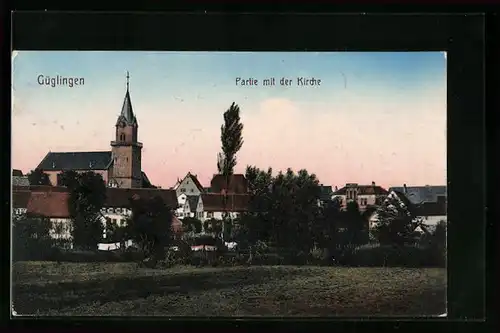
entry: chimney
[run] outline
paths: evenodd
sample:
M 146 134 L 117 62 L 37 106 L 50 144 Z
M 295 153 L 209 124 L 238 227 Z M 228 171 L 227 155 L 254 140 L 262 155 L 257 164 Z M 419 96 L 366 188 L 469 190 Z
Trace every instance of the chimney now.
M 338 187 L 336 185 L 334 188 L 335 192 L 338 191 Z
M 407 185 L 405 184 L 403 184 L 404 192 L 404 194 L 407 194 Z
M 376 184 L 373 180 L 372 182 L 372 186 L 375 186 Z

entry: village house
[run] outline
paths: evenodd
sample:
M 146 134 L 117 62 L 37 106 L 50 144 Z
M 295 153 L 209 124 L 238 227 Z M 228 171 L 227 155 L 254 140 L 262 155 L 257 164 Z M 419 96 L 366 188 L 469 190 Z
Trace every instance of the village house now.
M 359 210 L 362 212 L 371 206 L 376 206 L 380 204 L 386 198 L 389 193 L 388 191 L 380 186 L 376 185 L 373 181 L 371 185 L 360 185 L 356 183 L 348 183 L 343 187 L 334 192 L 331 199 L 337 200 L 341 205 L 341 209 L 346 209 L 348 202 L 358 202 Z
M 237 218 L 244 212 L 248 211 L 250 195 L 246 194 L 237 194 L 233 193 L 229 194 L 206 193 L 201 195 L 201 200 L 203 204 L 204 213 L 203 220 L 212 219 L 222 220 L 225 213 L 227 213 L 231 219 Z
M 390 192 L 385 200 L 385 202 L 390 199 L 396 199 L 395 202 L 398 202 L 401 208 L 411 207 L 415 215 L 415 219 L 419 220 L 423 222 L 422 228 L 419 227 L 417 231 L 425 232 L 426 231 L 432 231 L 438 223 L 442 221 L 447 222 L 446 191 L 446 186 L 419 186 L 407 187 L 406 184 L 401 187 L 391 187 Z M 369 220 L 370 229 L 376 226 L 378 222 L 378 216 L 376 210 Z
M 250 196 L 248 192 L 248 184 L 247 180 L 243 174 L 234 174 L 227 177 L 220 175 L 214 175 L 211 181 L 210 193 L 204 193 L 201 195 L 201 199 L 203 206 L 203 219 L 215 219 L 222 220 L 224 215 L 227 214 L 233 219 L 238 217 L 243 212 L 248 210 Z
M 173 189 L 175 190 L 178 197 L 183 194 L 191 196 L 198 196 L 205 191 L 203 187 L 197 178 L 197 176 L 188 172 L 186 176 L 182 180 L 178 179 Z
M 27 213 L 27 209 L 29 200 L 30 200 L 31 192 L 29 191 L 29 187 L 25 188 L 26 187 L 21 187 L 16 191 L 12 193 L 12 213 L 14 218 L 21 216 L 22 216 Z
M 196 218 L 203 221 L 203 204 L 201 199 L 201 195 L 191 195 L 181 194 L 178 198 L 179 203 L 179 207 L 176 211 L 176 216 L 181 220 L 186 217 Z
M 18 215 L 23 212 L 28 216 L 44 217 L 49 219 L 52 225 L 50 232 L 51 237 L 55 239 L 63 239 L 71 242 L 71 232 L 72 222 L 68 206 L 70 193 L 67 187 L 45 186 L 30 186 L 29 188 L 19 187 L 13 189 L 13 213 Z M 141 198 L 148 199 L 157 196 L 161 197 L 166 205 L 174 211 L 177 207 L 177 199 L 174 190 L 131 188 L 131 189 L 112 188 L 106 188 L 106 200 L 104 206 L 101 210 L 103 226 L 106 232 L 107 223 L 115 223 L 119 226 L 123 226 L 131 215 L 130 199 L 135 198 Z M 172 224 L 172 228 L 174 232 L 179 232 L 181 227 L 179 221 L 174 217 Z M 106 238 L 104 231 L 103 238 Z
M 133 111 L 129 90 L 128 75 L 127 73 L 127 88 L 121 112 L 115 124 L 115 129 L 114 133 L 115 139 L 110 143 L 111 147 L 111 151 L 75 152 L 48 152 L 37 167 L 49 176 L 50 183 L 54 186 L 61 186 L 61 181 L 60 176 L 62 172 L 69 170 L 77 172 L 84 172 L 91 171 L 101 175 L 107 186 L 111 187 L 126 188 L 149 188 L 153 187 L 148 178 L 141 168 L 141 157 L 142 143 L 138 142 L 138 123 Z

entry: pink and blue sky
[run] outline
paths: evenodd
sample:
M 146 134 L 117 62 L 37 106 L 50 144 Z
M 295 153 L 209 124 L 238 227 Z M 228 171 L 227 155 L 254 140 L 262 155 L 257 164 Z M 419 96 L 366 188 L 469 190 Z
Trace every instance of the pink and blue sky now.
M 244 144 L 238 156 L 236 171 L 242 173 L 249 164 L 263 168 L 272 167 L 275 171 L 290 168 L 297 170 L 304 168 L 317 175 L 321 183 L 340 187 L 348 183 L 369 184 L 373 181 L 383 186 L 420 185 L 446 185 L 446 58 L 443 52 L 342 52 L 329 53 L 297 52 L 244 53 L 214 52 L 147 52 L 19 51 L 13 58 L 12 167 L 27 172 L 35 168 L 49 151 L 87 151 L 110 150 L 110 141 L 114 139 L 114 126 L 121 109 L 126 88 L 125 72 L 130 71 L 130 91 L 133 107 L 139 123 L 139 140 L 144 144 L 142 167 L 152 182 L 165 188 L 172 186 L 190 170 L 207 186 L 216 169 L 216 157 L 220 149 L 220 127 L 223 121 L 223 113 L 234 101 L 240 106 L 244 132 Z M 320 87 L 262 87 L 235 86 L 235 78 L 296 78 L 301 76 L 312 77 L 323 80 Z M 36 78 L 41 74 L 47 76 L 84 77 L 84 86 L 64 87 L 50 87 L 39 85 Z

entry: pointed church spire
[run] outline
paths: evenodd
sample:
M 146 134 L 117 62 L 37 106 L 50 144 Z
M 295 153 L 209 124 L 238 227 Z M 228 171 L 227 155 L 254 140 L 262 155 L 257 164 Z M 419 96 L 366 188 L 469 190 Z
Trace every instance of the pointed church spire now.
M 127 80 L 126 85 L 127 83 L 127 93 L 129 89 L 129 81 L 130 75 L 129 77 L 129 73 L 127 70 L 127 77 L 126 75 Z
M 126 81 L 127 89 L 120 116 L 119 117 L 117 122 L 117 126 L 123 120 L 126 124 L 131 125 L 137 124 L 137 121 L 135 116 L 133 112 L 131 100 L 129 90 L 129 73 L 127 70 Z

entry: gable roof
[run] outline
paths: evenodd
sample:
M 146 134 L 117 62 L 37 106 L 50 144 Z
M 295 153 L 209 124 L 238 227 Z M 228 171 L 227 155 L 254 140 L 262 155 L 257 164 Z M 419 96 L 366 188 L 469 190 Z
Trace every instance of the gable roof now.
M 389 188 L 390 192 L 392 190 L 405 194 L 412 203 L 417 204 L 424 202 L 436 202 L 439 196 L 447 197 L 447 190 L 446 186 L 426 186 L 411 186 L 393 187 Z
M 26 190 L 22 191 L 14 191 L 12 194 L 12 207 L 15 208 L 27 208 L 29 200 L 30 200 L 31 192 Z
M 40 163 L 37 168 L 45 171 L 56 170 L 107 170 L 110 166 L 112 162 L 112 151 L 95 151 L 93 152 L 49 152 Z
M 386 195 L 390 192 L 380 186 L 371 184 L 373 185 L 355 185 L 349 186 L 347 185 L 343 187 L 337 191 L 332 194 L 337 195 L 346 195 L 349 188 L 353 188 L 357 189 L 358 196 L 359 195 Z
M 26 187 L 30 185 L 29 180 L 27 176 L 13 176 L 12 179 L 12 186 L 24 186 Z
M 178 203 L 176 193 L 174 190 L 166 189 L 157 189 L 153 188 L 149 189 L 141 188 L 106 188 L 106 196 L 105 207 L 130 207 L 130 199 L 134 196 L 145 199 L 149 199 L 156 196 L 160 196 L 168 207 L 174 209 L 178 207 Z
M 70 215 L 68 207 L 69 192 L 53 191 L 46 192 L 31 192 L 30 198 L 27 207 L 27 213 L 30 215 L 34 215 L 43 216 L 51 218 L 70 218 Z
M 23 174 L 21 170 L 17 169 L 13 169 L 12 174 L 12 176 L 23 176 Z
M 200 197 L 201 196 L 189 195 L 187 197 L 187 201 L 186 201 L 189 205 L 190 211 L 192 212 L 196 212 L 198 204 Z
M 248 211 L 249 207 L 250 195 L 246 194 L 231 194 L 223 195 L 215 193 L 205 193 L 201 195 L 204 211 L 211 212 L 221 212 L 225 211 L 230 212 L 241 212 Z M 226 202 L 224 205 L 224 196 L 226 198 Z
M 229 183 L 224 175 L 217 174 L 212 178 L 210 187 L 212 193 L 221 193 L 223 190 L 229 193 L 241 194 L 248 193 L 248 184 L 247 180 L 243 174 L 234 174 L 229 176 Z
M 415 204 L 410 201 L 404 193 L 398 191 L 392 190 L 390 194 L 394 193 L 396 195 L 397 199 L 399 199 L 406 207 L 411 208 L 415 206 Z
M 204 192 L 204 188 L 200 182 L 199 181 L 196 175 L 191 174 L 191 172 L 188 172 L 185 177 L 181 180 L 178 179 L 174 187 L 174 189 L 176 189 L 177 190 L 180 185 L 187 179 L 190 179 L 195 185 L 200 192 Z

